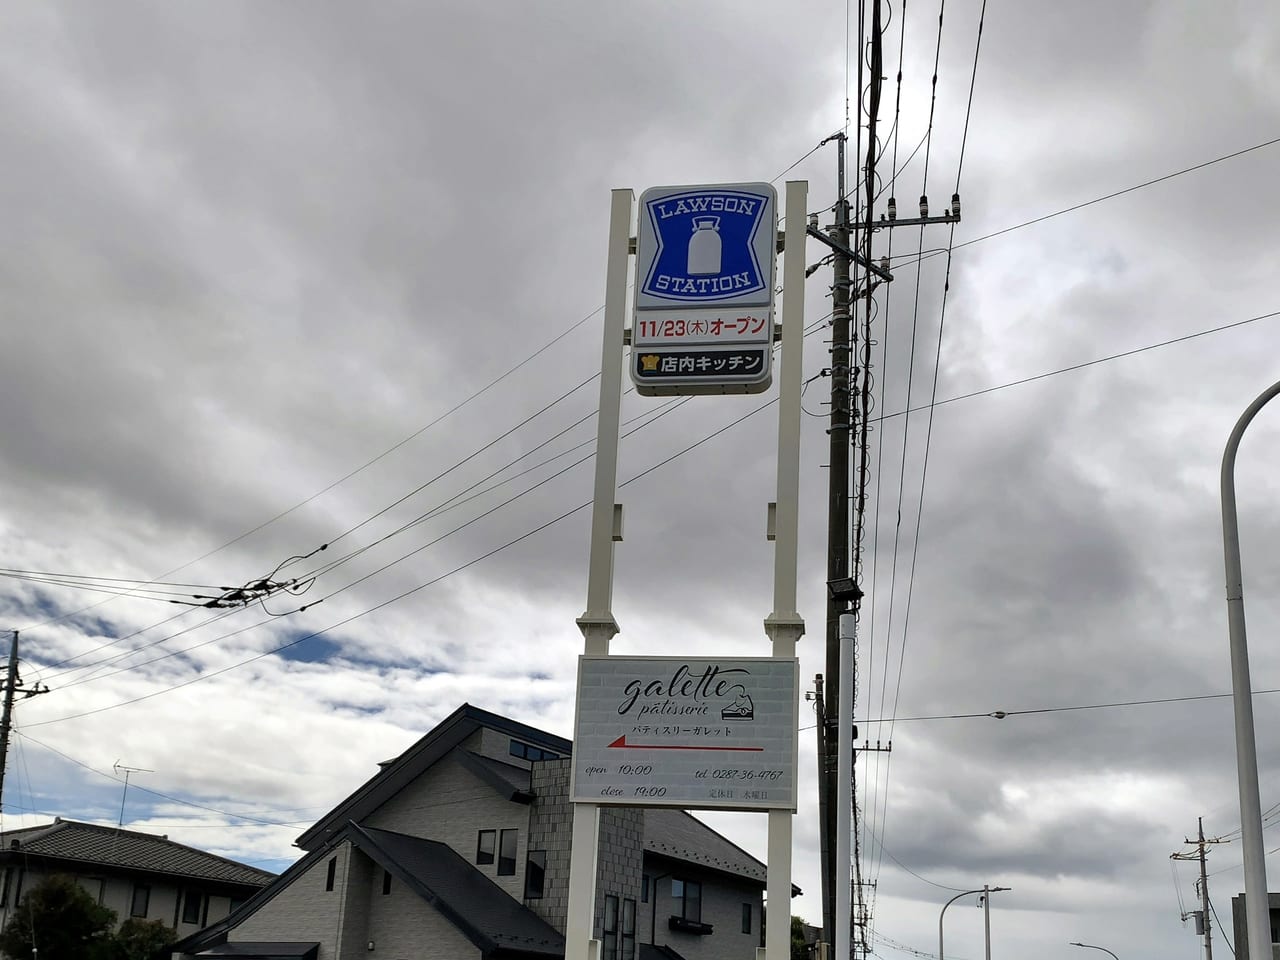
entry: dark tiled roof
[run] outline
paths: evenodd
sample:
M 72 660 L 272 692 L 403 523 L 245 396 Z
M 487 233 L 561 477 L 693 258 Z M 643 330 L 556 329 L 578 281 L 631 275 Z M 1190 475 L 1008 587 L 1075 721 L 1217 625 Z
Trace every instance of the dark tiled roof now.
M 638 949 L 638 960 L 685 960 L 685 958 L 671 947 L 665 945 L 639 944 Z
M 361 822 L 474 732 L 484 727 L 500 731 L 508 735 L 562 755 L 568 755 L 573 745 L 568 740 L 464 703 L 460 708 L 444 720 L 394 760 L 380 764 L 381 770 L 300 836 L 295 843 L 306 850 L 314 849 L 343 829 L 348 821 Z
M 195 956 L 204 957 L 238 957 L 244 960 L 314 960 L 318 956 L 319 942 L 239 942 L 222 944 L 201 952 Z
M 464 749 L 458 751 L 457 756 L 464 766 L 491 785 L 506 799 L 528 802 L 533 798 L 530 792 L 531 773 L 528 769 L 506 763 Z
M 447 917 L 485 953 L 495 950 L 512 955 L 559 957 L 564 954 L 564 939 L 552 927 L 443 843 L 351 824 L 352 839 L 363 850 Z
M 58 819 L 51 825 L 7 831 L 2 836 L 3 850 L 19 849 L 27 855 L 165 874 L 185 878 L 262 887 L 274 879 L 274 874 L 171 841 L 162 836 L 74 821 Z
M 766 866 L 736 846 L 703 822 L 682 810 L 645 807 L 644 812 L 644 849 L 649 852 L 743 877 L 763 884 L 766 880 Z

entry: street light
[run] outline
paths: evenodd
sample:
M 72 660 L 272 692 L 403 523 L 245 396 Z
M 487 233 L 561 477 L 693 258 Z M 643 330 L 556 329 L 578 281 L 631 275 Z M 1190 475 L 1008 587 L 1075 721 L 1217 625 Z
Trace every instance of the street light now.
M 973 894 L 983 894 L 985 930 L 985 939 L 986 959 L 990 959 L 989 894 L 996 892 L 1003 892 L 1012 889 L 1003 887 L 990 887 L 984 884 L 984 887 L 959 893 L 944 904 L 940 913 L 939 922 L 939 960 L 944 960 L 943 937 L 943 919 L 947 908 L 954 902 L 962 897 Z
M 1100 950 L 1108 954 L 1117 960 L 1120 960 L 1115 953 L 1104 947 L 1077 942 L 1070 942 L 1070 945 Z
M 1233 429 L 1224 452 L 1221 469 L 1221 494 L 1229 635 L 1244 873 L 1246 926 L 1249 956 L 1270 957 L 1271 937 L 1256 746 L 1244 611 L 1239 533 L 1235 494 L 1234 471 L 1237 450 L 1245 429 L 1263 406 L 1280 393 L 1280 383 L 1276 383 L 1261 394 L 1243 413 Z

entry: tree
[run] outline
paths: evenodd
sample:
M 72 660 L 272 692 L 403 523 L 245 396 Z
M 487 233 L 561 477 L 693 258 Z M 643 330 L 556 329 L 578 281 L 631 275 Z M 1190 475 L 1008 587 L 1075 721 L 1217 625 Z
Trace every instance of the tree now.
M 811 960 L 811 951 L 805 936 L 805 922 L 800 916 L 792 915 L 791 920 L 790 956 L 791 960 Z
M 146 920 L 131 918 L 123 923 L 113 938 L 115 947 L 113 957 L 117 960 L 152 960 L 163 950 L 177 941 L 177 932 L 160 920 Z
M 108 957 L 113 946 L 110 931 L 116 920 L 116 912 L 100 905 L 70 876 L 54 875 L 45 879 L 25 893 L 0 934 L 0 951 L 17 960 L 38 956 L 42 960 L 97 960 Z

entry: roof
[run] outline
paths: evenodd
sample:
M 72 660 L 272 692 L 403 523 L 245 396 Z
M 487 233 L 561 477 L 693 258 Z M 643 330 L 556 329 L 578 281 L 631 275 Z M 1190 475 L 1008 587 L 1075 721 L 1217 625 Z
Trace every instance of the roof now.
M 512 955 L 560 957 L 564 956 L 564 938 L 545 921 L 507 893 L 444 843 L 350 824 L 352 840 L 373 859 L 440 911 L 486 954 L 494 951 Z
M 455 754 L 463 765 L 492 786 L 507 799 L 528 803 L 534 798 L 530 791 L 531 775 L 528 769 L 493 759 L 464 749 Z
M 562 755 L 571 754 L 571 741 L 467 704 L 463 705 L 394 760 L 384 763 L 378 772 L 299 837 L 296 844 L 308 851 L 325 842 L 326 838 L 343 830 L 348 821 L 360 822 L 475 732 L 486 727 Z
M 275 874 L 172 841 L 163 836 L 58 818 L 52 824 L 8 831 L 1 834 L 4 852 L 19 850 L 26 855 L 122 869 L 166 874 L 176 877 L 261 888 L 275 878 Z
M 668 945 L 638 944 L 638 960 L 686 960 L 683 956 Z
M 766 869 L 765 865 L 732 843 L 709 826 L 683 810 L 652 807 L 645 807 L 644 812 L 644 851 L 742 877 L 761 884 L 766 883 Z
M 238 957 L 244 960 L 314 960 L 318 956 L 319 942 L 240 942 L 220 944 L 203 951 L 196 955 L 202 957 Z
M 285 873 L 226 917 L 174 945 L 173 950 L 203 956 L 239 956 L 259 958 L 257 954 L 239 954 L 229 951 L 246 946 L 227 942 L 227 933 L 287 888 L 331 852 L 336 845 L 347 839 L 448 919 L 485 954 L 509 957 L 563 957 L 564 939 L 552 927 L 443 843 L 372 828 L 363 828 L 349 821 L 339 833 L 292 865 Z M 262 960 L 293 955 L 262 953 Z

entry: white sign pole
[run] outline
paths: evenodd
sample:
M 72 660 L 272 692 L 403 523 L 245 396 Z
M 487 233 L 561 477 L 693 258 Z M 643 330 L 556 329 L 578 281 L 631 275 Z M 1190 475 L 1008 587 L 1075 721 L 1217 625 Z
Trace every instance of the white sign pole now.
M 765 631 L 772 641 L 774 658 L 794 658 L 797 642 L 806 627 L 796 608 L 797 587 L 801 401 L 807 208 L 807 181 L 790 181 L 786 183 L 783 285 L 782 335 L 775 528 L 774 608 L 765 622 Z M 769 920 L 766 930 L 765 960 L 787 960 L 790 956 L 790 926 L 793 814 L 785 809 L 768 812 L 767 889 Z M 793 727 L 798 742 L 798 704 Z
M 611 610 L 614 540 L 617 532 L 615 500 L 628 274 L 633 192 L 627 188 L 612 190 L 607 268 L 595 479 L 590 548 L 587 610 L 577 621 L 583 635 L 586 655 L 608 655 L 610 641 L 619 630 Z M 566 929 L 565 960 L 590 960 L 593 931 L 599 826 L 599 805 L 592 803 L 575 803 L 574 808 Z
M 852 780 L 853 743 L 852 739 L 853 685 L 853 652 L 855 633 L 855 619 L 853 613 L 843 613 L 839 619 L 839 653 L 840 683 L 837 715 L 839 719 L 837 767 L 836 813 L 837 825 L 836 845 L 835 906 L 833 915 L 835 956 L 841 958 L 850 957 L 851 921 L 851 878 Z

